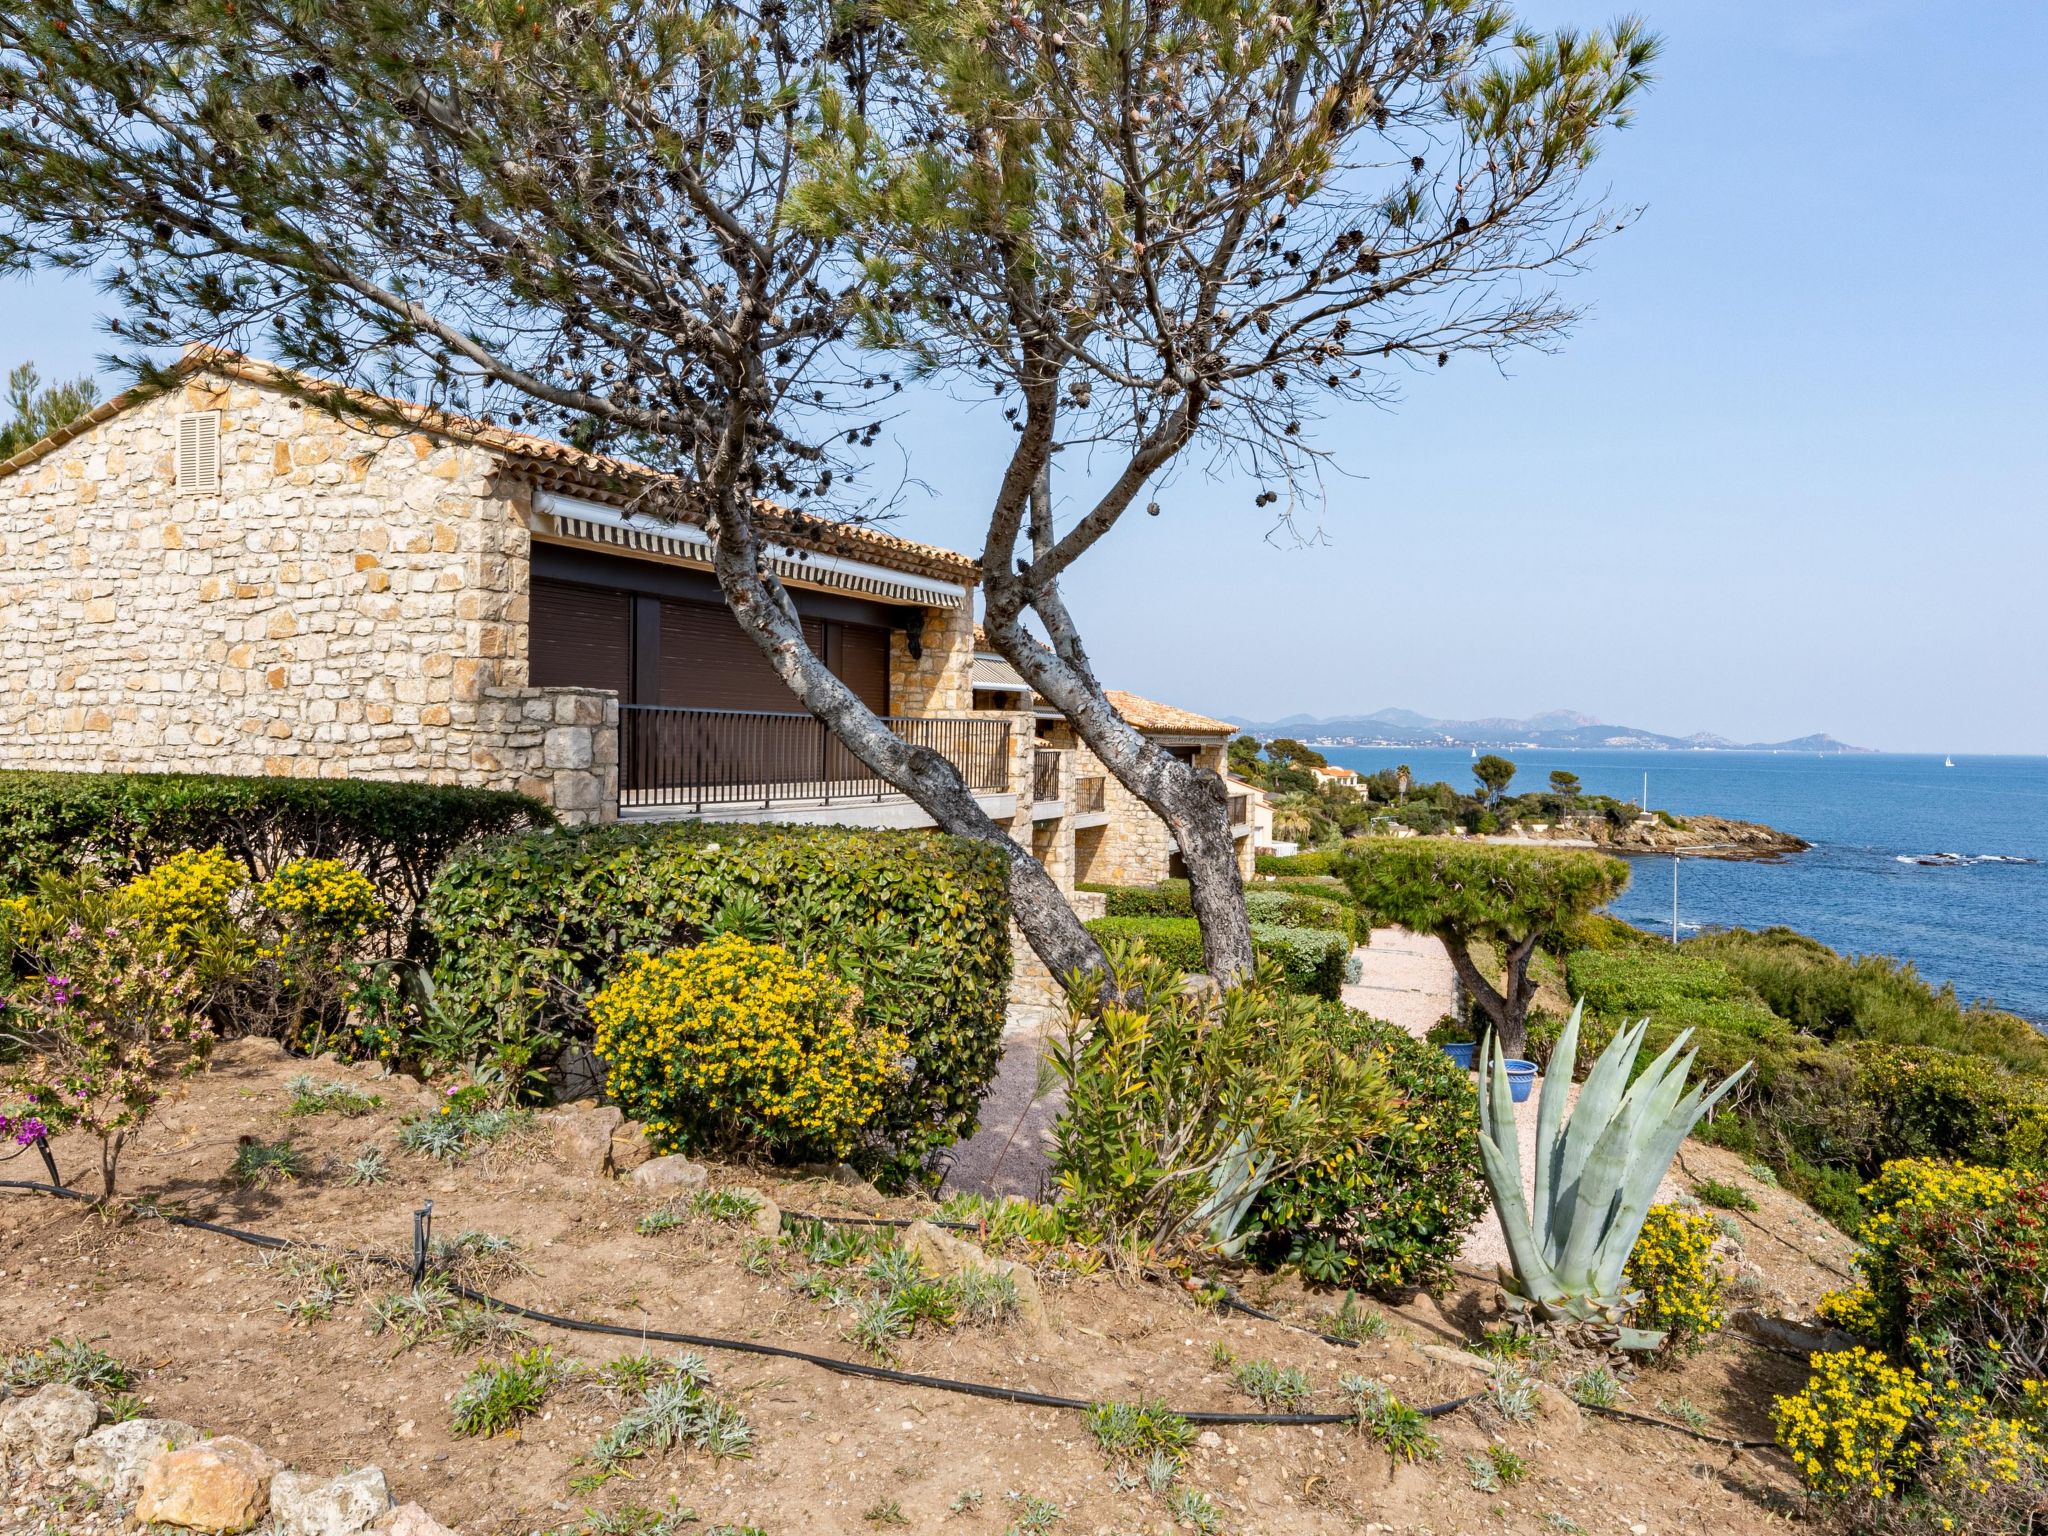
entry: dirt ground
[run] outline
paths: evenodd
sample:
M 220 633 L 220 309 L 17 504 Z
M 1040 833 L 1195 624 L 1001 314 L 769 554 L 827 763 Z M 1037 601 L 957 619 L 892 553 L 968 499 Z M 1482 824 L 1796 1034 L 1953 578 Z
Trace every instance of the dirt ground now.
M 301 1470 L 326 1474 L 376 1462 L 401 1501 L 414 1500 L 470 1536 L 575 1528 L 594 1513 L 677 1502 L 706 1523 L 757 1524 L 772 1536 L 900 1529 L 995 1536 L 1018 1522 L 1026 1496 L 1055 1502 L 1060 1535 L 1173 1530 L 1163 1498 L 1117 1480 L 1076 1413 L 984 1401 L 927 1388 L 849 1379 L 806 1364 L 713 1351 L 716 1386 L 745 1412 L 755 1436 L 745 1460 L 674 1451 L 584 1492 L 569 1485 L 618 1411 L 581 1390 L 563 1389 L 518 1432 L 480 1441 L 452 1434 L 447 1402 L 478 1358 L 370 1331 L 369 1301 L 399 1283 L 363 1267 L 357 1296 L 326 1320 L 295 1324 L 282 1309 L 300 1287 L 275 1255 L 140 1215 L 109 1224 L 78 1203 L 0 1192 L 0 1344 L 8 1353 L 56 1337 L 89 1339 L 137 1369 L 151 1412 L 252 1439 Z M 408 1253 L 414 1209 L 432 1199 L 437 1234 L 484 1230 L 514 1239 L 516 1267 L 489 1285 L 501 1297 L 576 1317 L 782 1344 L 857 1359 L 844 1318 L 794 1288 L 795 1263 L 752 1274 L 745 1232 L 701 1217 L 654 1237 L 633 1230 L 658 1197 L 627 1182 L 569 1176 L 535 1137 L 453 1166 L 396 1150 L 395 1128 L 431 1098 L 406 1079 L 371 1080 L 328 1065 L 310 1070 L 385 1094 L 383 1109 L 359 1118 L 284 1118 L 287 1078 L 309 1069 L 260 1041 L 225 1047 L 134 1142 L 122 1166 L 125 1194 L 155 1207 L 334 1247 Z M 1408 1466 L 1346 1428 L 1230 1427 L 1192 1453 L 1184 1478 L 1223 1510 L 1223 1531 L 1247 1533 L 1741 1533 L 1779 1530 L 1797 1507 L 1789 1468 L 1774 1451 L 1736 1452 L 1679 1435 L 1585 1415 L 1554 1393 L 1535 1423 L 1511 1425 L 1483 1401 L 1437 1421 L 1441 1457 Z M 1424 1351 L 1469 1340 L 1484 1320 L 1484 1284 L 1391 1308 L 1387 1336 L 1348 1350 L 1278 1324 L 1205 1310 L 1167 1285 L 1103 1274 L 1043 1282 L 1049 1325 L 920 1331 L 894 1362 L 908 1370 L 1094 1399 L 1163 1398 L 1179 1409 L 1251 1410 L 1214 1358 L 1216 1346 L 1306 1371 L 1321 1409 L 1341 1410 L 1340 1375 L 1377 1377 L 1408 1404 L 1433 1404 L 1485 1387 L 1483 1373 Z M 1637 1376 L 1624 1405 L 1657 1414 L 1697 1407 L 1720 1434 L 1767 1439 L 1769 1397 L 1797 1386 L 1804 1367 L 1728 1335 L 1695 1361 Z M 1770 1284 L 1803 1301 L 1840 1282 L 1810 1258 L 1839 1263 L 1847 1247 L 1782 1193 L 1760 1189 L 1756 1226 L 1743 1247 Z M 713 1168 L 713 1183 L 764 1188 L 787 1211 L 914 1215 L 927 1207 L 817 1180 L 796 1184 L 744 1169 Z M 263 1189 L 238 1188 L 226 1176 L 241 1136 L 273 1141 L 289 1131 L 311 1164 L 304 1176 Z M 1244 1277 L 1248 1300 L 1309 1323 L 1336 1305 L 1288 1280 Z M 1498 1440 L 1527 1458 L 1528 1480 L 1508 1491 L 1478 1492 L 1467 1460 Z M 633 1343 L 533 1326 L 529 1341 L 597 1362 Z M 347 1163 L 368 1143 L 386 1149 L 389 1181 L 364 1188 L 345 1183 Z M 82 1180 L 90 1155 L 82 1142 L 59 1142 L 59 1166 Z M 1688 1147 L 1694 1172 L 1719 1153 Z

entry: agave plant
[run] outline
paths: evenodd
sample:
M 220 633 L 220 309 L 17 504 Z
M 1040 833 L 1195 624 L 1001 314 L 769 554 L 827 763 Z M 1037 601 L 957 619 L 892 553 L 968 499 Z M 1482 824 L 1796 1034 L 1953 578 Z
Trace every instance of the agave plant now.
M 1623 1290 L 1624 1269 L 1660 1183 L 1689 1130 L 1750 1070 L 1748 1062 L 1711 1091 L 1684 1087 L 1697 1052 L 1684 1050 L 1692 1031 L 1682 1032 L 1632 1083 L 1628 1077 L 1648 1027 L 1648 1019 L 1620 1030 L 1587 1075 L 1571 1118 L 1564 1118 L 1583 1005 L 1575 1006 L 1549 1059 L 1564 1066 L 1544 1079 L 1536 1125 L 1533 1215 L 1525 1196 L 1514 1109 L 1502 1056 L 1490 1038 L 1482 1047 L 1479 1092 L 1482 1161 L 1513 1265 L 1500 1271 L 1512 1310 L 1545 1321 L 1570 1320 L 1602 1327 L 1625 1349 L 1652 1349 L 1662 1341 L 1662 1332 L 1626 1327 L 1626 1318 L 1638 1299 Z

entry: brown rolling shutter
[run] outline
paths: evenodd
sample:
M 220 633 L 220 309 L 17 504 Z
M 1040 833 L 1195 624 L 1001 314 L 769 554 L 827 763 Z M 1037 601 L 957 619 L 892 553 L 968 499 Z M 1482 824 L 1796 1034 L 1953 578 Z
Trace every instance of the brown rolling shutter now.
M 726 607 L 664 598 L 661 605 L 659 702 L 665 706 L 778 713 L 802 713 L 800 704 Z M 824 626 L 819 620 L 804 619 L 805 640 L 818 650 L 824 646 Z
M 631 698 L 630 598 L 621 592 L 538 578 L 532 584 L 529 641 L 529 678 L 534 687 L 580 687 L 614 689 L 624 701 Z
M 836 624 L 831 627 L 838 631 L 836 653 L 832 660 L 832 669 L 876 714 L 887 716 L 890 704 L 889 635 L 887 631 L 857 624 Z

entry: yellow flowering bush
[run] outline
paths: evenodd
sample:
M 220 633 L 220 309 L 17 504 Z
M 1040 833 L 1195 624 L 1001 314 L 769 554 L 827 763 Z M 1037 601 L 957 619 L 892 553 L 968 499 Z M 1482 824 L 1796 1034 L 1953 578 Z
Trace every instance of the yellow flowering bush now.
M 1871 1293 L 1871 1337 L 1901 1359 L 1962 1379 L 1982 1382 L 2003 1410 L 2011 1405 L 2021 1380 L 2040 1377 L 2048 1363 L 2048 1297 L 2040 1278 L 2048 1269 L 2048 1177 L 2036 1172 L 1974 1166 L 1924 1159 L 1891 1161 L 1859 1194 L 1869 1213 L 1859 1229 L 1858 1265 Z
M 1814 1356 L 1811 1379 L 1802 1393 L 1776 1399 L 1773 1416 L 1777 1439 L 1795 1463 L 1811 1495 L 1825 1502 L 1870 1505 L 1899 1501 L 1882 1523 L 1888 1530 L 1914 1524 L 1937 1531 L 2030 1532 L 2037 1501 L 2048 1492 L 2048 1465 L 2036 1425 L 2001 1415 L 1984 1395 L 1943 1374 L 1893 1364 L 1874 1351 L 1860 1347 Z
M 365 875 L 336 859 L 308 858 L 286 862 L 256 889 L 256 903 L 288 931 L 329 942 L 357 943 L 390 917 L 389 910 Z
M 1632 1326 L 1666 1331 L 1662 1352 L 1671 1355 L 1694 1354 L 1727 1322 L 1723 1296 L 1724 1277 L 1712 1251 L 1717 1231 L 1710 1219 L 1661 1204 L 1652 1206 L 1626 1265 L 1627 1287 L 1643 1296 L 1630 1320 Z
M 1859 1284 L 1824 1294 L 1816 1305 L 1816 1312 L 1821 1320 L 1843 1331 L 1864 1339 L 1877 1338 L 1881 1328 L 1881 1316 L 1873 1293 L 1867 1284 Z
M 1931 1404 L 1928 1385 L 1915 1370 L 1893 1366 L 1881 1353 L 1862 1347 L 1814 1355 L 1810 1379 L 1802 1392 L 1775 1400 L 1773 1418 L 1776 1439 L 1795 1463 L 1810 1493 L 1827 1501 L 1892 1497 L 1910 1470 L 1914 1448 L 1908 1436 L 1914 1422 Z
M 844 987 L 823 963 L 798 963 L 778 947 L 729 932 L 692 949 L 637 956 L 589 1002 L 597 1053 L 608 1065 L 608 1092 L 630 1115 L 644 1121 L 657 1148 L 765 1149 L 788 1155 L 845 1155 L 884 1108 L 886 1090 L 899 1075 L 906 1037 L 883 1025 L 859 1026 Z
M 119 904 L 124 913 L 135 917 L 173 947 L 185 948 L 232 923 L 234 899 L 250 879 L 246 866 L 217 846 L 203 850 L 187 849 L 171 856 L 148 872 L 128 882 L 120 892 Z

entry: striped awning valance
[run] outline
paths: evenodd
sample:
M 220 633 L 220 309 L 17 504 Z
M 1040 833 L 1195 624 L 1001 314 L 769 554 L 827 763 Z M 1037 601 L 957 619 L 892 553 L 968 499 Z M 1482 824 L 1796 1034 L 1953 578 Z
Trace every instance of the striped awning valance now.
M 630 516 L 603 504 L 549 491 L 534 494 L 531 527 L 536 536 L 573 543 L 611 547 L 704 569 L 712 566 L 713 547 L 710 535 L 695 526 L 643 516 Z M 947 609 L 960 608 L 968 599 L 967 587 L 838 555 L 776 549 L 766 563 L 786 582 L 819 589 L 857 593 L 889 603 Z

